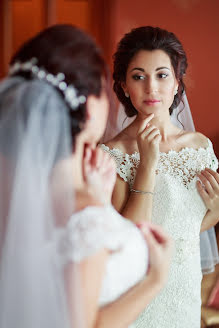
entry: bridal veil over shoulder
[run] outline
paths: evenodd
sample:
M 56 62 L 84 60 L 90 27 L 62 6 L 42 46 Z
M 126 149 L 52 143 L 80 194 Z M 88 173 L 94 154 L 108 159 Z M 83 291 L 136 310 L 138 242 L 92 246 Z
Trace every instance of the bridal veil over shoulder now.
M 38 80 L 28 81 L 20 77 L 10 77 L 0 83 L 0 328 L 52 328 L 69 327 L 68 313 L 65 295 L 63 272 L 60 259 L 60 253 L 57 247 L 56 238 L 58 227 L 61 223 L 58 213 L 61 211 L 66 219 L 73 211 L 74 201 L 73 186 L 69 183 L 72 167 L 65 166 L 65 160 L 71 156 L 71 137 L 67 109 L 59 93 L 51 86 L 45 82 Z
M 207 274 L 213 272 L 216 264 L 219 263 L 219 257 L 215 230 L 216 229 L 212 228 L 206 231 L 205 231 L 200 234 L 200 242 L 201 262 L 202 270 L 203 274 Z M 195 131 L 195 127 L 194 125 L 190 108 L 186 94 L 183 95 L 183 100 L 178 107 L 173 113 L 171 117 L 174 124 L 180 127 L 182 127 L 186 130 L 191 131 Z
M 217 244 L 215 230 L 216 229 L 212 228 L 207 231 L 200 233 L 200 242 L 201 262 L 202 270 L 203 274 L 207 274 L 213 272 L 217 263 L 219 263 L 219 257 Z M 104 137 L 103 142 L 109 140 L 130 124 L 135 118 L 134 116 L 130 118 L 126 116 L 122 105 L 120 104 L 118 111 L 111 111 L 110 113 L 106 130 Z M 190 108 L 186 94 L 184 93 L 182 100 L 178 107 L 172 112 L 171 118 L 172 122 L 179 127 L 189 131 L 195 131 L 194 125 Z

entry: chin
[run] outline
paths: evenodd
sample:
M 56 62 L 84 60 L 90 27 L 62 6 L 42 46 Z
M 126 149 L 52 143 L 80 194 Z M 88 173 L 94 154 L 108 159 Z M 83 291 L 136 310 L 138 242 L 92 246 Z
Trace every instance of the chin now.
M 140 113 L 140 114 L 148 116 L 148 115 L 153 114 L 156 116 L 157 112 L 158 114 L 158 109 L 153 108 L 149 108 L 148 106 L 148 108 L 138 112 Z

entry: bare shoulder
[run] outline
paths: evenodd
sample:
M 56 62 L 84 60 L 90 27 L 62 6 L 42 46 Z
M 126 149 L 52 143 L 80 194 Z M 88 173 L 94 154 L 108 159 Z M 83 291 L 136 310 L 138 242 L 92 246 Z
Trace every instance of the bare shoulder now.
M 207 148 L 208 144 L 208 139 L 206 136 L 199 132 L 185 132 L 180 138 L 182 143 L 185 144 L 186 147 L 190 147 L 196 149 L 203 147 L 201 148 Z

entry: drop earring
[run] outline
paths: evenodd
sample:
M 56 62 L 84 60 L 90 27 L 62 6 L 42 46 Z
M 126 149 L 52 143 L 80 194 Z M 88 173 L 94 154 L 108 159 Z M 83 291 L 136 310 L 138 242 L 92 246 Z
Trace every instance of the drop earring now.
M 129 97 L 129 93 L 127 92 L 125 92 L 125 95 L 128 99 Z

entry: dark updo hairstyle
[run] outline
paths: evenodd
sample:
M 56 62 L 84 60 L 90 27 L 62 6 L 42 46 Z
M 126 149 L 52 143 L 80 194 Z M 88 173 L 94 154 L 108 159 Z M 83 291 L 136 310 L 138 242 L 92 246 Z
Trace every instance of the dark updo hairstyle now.
M 25 62 L 35 57 L 37 60 L 37 66 L 55 75 L 61 72 L 65 74 L 65 83 L 74 85 L 79 95 L 83 95 L 87 98 L 90 95 L 100 96 L 102 88 L 102 80 L 103 76 L 109 83 L 109 73 L 100 50 L 92 38 L 80 29 L 71 25 L 62 24 L 55 25 L 44 30 L 28 41 L 18 50 L 12 58 L 10 64 L 11 65 L 18 61 Z M 86 103 L 79 105 L 78 110 L 72 111 L 66 103 L 69 112 L 73 142 L 75 137 L 81 130 L 86 118 Z M 20 71 L 14 74 L 30 79 L 32 75 L 28 72 Z M 58 88 L 57 91 L 64 97 L 61 91 Z M 109 87 L 106 91 L 109 92 Z
M 124 105 L 126 114 L 129 118 L 137 114 L 137 112 L 130 99 L 126 97 L 121 86 L 122 82 L 126 82 L 126 75 L 129 64 L 133 58 L 139 51 L 144 50 L 152 51 L 155 50 L 163 50 L 170 58 L 175 74 L 177 80 L 179 84 L 178 91 L 169 110 L 171 116 L 173 109 L 177 107 L 182 99 L 182 96 L 185 89 L 185 85 L 183 81 L 183 75 L 185 74 L 187 66 L 187 58 L 181 43 L 174 34 L 158 27 L 144 26 L 134 29 L 133 29 L 122 38 L 118 45 L 116 53 L 114 55 L 114 71 L 113 75 L 114 83 L 113 88 L 120 102 Z

